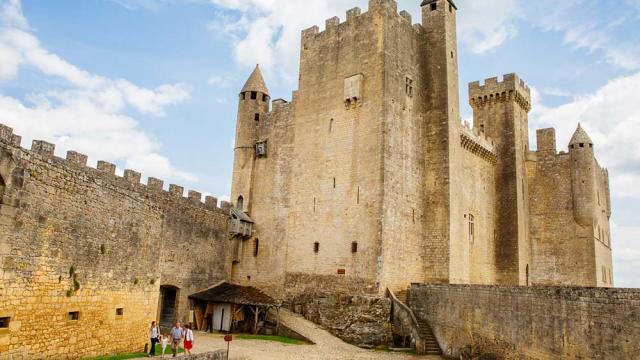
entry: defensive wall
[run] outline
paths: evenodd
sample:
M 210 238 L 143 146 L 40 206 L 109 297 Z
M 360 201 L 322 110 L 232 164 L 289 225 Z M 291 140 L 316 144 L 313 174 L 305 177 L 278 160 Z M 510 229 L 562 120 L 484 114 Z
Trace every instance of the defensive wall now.
M 461 355 L 486 356 L 481 358 L 517 359 L 636 359 L 640 351 L 640 345 L 637 340 L 640 336 L 640 291 L 635 289 L 548 287 L 481 286 L 467 285 L 431 285 L 413 284 L 410 293 L 410 305 L 418 319 L 427 320 L 431 326 L 445 355 L 457 358 Z
M 200 194 L 192 190 L 186 199 L 180 186 L 173 185 L 165 192 L 161 180 L 150 178 L 147 185 L 140 184 L 140 173 L 125 169 L 123 178 L 115 175 L 115 165 L 100 160 L 96 169 L 87 167 L 87 156 L 70 150 L 65 160 L 54 155 L 55 145 L 42 141 L 34 141 L 30 151 L 20 147 L 21 138 L 8 127 L 0 125 L 0 325 L 0 359 L 40 358 L 63 359 L 142 350 L 148 340 L 148 325 L 159 316 L 159 297 L 161 286 L 169 286 L 177 290 L 173 319 L 188 320 L 187 295 L 227 277 L 226 260 L 227 213 L 217 206 L 217 199 L 208 196 L 203 204 Z

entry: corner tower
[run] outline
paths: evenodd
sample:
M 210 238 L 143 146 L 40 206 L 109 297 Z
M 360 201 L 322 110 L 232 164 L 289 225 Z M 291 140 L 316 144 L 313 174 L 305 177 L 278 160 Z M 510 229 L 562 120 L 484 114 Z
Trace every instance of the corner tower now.
M 459 139 L 458 129 L 460 124 L 458 66 L 456 26 L 457 7 L 452 0 L 426 0 L 421 3 L 424 49 L 425 68 L 424 73 L 426 81 L 425 90 L 425 139 L 424 144 L 425 162 L 425 219 L 424 223 L 425 235 L 425 253 L 429 261 L 425 266 L 425 282 L 448 282 L 452 281 L 451 270 L 451 239 L 458 238 L 457 229 L 451 222 L 458 217 L 459 210 L 451 200 L 456 186 L 454 177 Z
M 495 235 L 496 239 L 496 252 L 497 280 L 498 284 L 519 285 L 528 285 L 530 276 L 531 252 L 529 233 L 529 200 L 525 164 L 529 149 L 528 130 L 528 114 L 531 107 L 530 90 L 516 74 L 506 74 L 502 82 L 495 78 L 487 79 L 482 87 L 479 82 L 469 83 L 469 99 L 473 112 L 474 127 L 485 133 L 494 140 L 498 158 L 496 170 L 496 191 L 498 195 L 496 201 L 497 222 Z
M 593 142 L 580 124 L 579 124 L 569 144 L 569 152 L 571 160 L 571 168 L 573 199 L 574 217 L 577 223 L 583 226 L 592 226 L 594 221 L 594 211 L 596 204 L 595 198 L 596 190 L 596 167 L 593 146 Z
M 256 67 L 243 87 L 239 95 L 239 102 L 237 116 L 236 135 L 234 151 L 234 163 L 231 196 L 231 201 L 235 207 L 246 212 L 250 212 L 254 166 L 256 155 L 257 129 L 269 111 L 270 96 L 259 66 Z

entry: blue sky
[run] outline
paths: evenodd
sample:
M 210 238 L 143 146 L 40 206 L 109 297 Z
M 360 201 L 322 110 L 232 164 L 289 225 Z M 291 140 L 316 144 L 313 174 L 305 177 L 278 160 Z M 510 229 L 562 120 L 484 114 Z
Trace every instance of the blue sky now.
M 13 127 L 27 147 L 34 138 L 56 142 L 59 157 L 71 148 L 90 155 L 90 165 L 101 159 L 116 163 L 121 171 L 128 167 L 182 186 L 222 197 L 229 195 L 237 93 L 255 64 L 260 62 L 273 98 L 289 99 L 296 86 L 300 30 L 313 25 L 323 26 L 324 20 L 335 15 L 344 20 L 346 10 L 357 5 L 366 11 L 367 0 L 56 0 L 0 0 L 0 122 Z M 613 226 L 614 270 L 616 286 L 640 286 L 640 156 L 640 0 L 601 1 L 597 0 L 458 0 L 462 118 L 471 119 L 465 91 L 468 82 L 516 71 L 533 89 L 533 109 L 529 117 L 532 136 L 536 128 L 554 126 L 558 132 L 558 148 L 563 151 L 579 120 L 595 141 L 600 164 L 610 169 L 614 207 Z M 420 20 L 419 0 L 400 0 L 399 8 L 411 12 L 416 23 Z

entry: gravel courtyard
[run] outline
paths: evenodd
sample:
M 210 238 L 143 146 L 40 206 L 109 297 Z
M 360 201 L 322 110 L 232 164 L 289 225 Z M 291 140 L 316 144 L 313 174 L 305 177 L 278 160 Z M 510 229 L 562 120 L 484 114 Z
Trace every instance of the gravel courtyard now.
M 440 360 L 445 358 L 437 356 L 418 356 L 407 354 L 368 350 L 362 349 L 344 342 L 312 323 L 299 316 L 283 310 L 281 314 L 281 322 L 313 341 L 315 345 L 290 345 L 277 342 L 257 340 L 248 340 L 236 339 L 231 343 L 230 360 L 286 360 L 290 359 L 313 360 L 337 360 L 350 359 L 395 360 L 415 359 L 430 360 Z M 222 335 L 196 332 L 194 352 L 198 353 L 227 348 Z

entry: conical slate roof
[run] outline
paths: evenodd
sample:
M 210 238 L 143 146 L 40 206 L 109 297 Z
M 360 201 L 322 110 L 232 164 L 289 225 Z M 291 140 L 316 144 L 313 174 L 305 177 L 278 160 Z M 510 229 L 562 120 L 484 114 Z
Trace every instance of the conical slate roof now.
M 573 136 L 570 142 L 570 145 L 574 145 L 582 143 L 585 144 L 593 144 L 592 140 L 591 139 L 586 132 L 581 126 L 582 125 L 578 124 L 578 127 L 573 135 Z
M 269 96 L 269 92 L 266 85 L 260 69 L 258 64 L 241 90 L 241 92 L 255 91 L 260 92 Z

